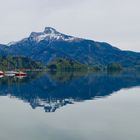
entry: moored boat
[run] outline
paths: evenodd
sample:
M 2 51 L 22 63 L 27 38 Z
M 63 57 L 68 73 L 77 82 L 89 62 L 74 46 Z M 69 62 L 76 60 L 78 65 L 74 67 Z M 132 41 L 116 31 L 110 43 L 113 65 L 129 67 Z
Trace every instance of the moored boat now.
M 0 75 L 4 75 L 4 72 L 2 71 L 0 71 Z
M 25 73 L 21 71 L 18 72 L 14 75 L 19 76 L 23 76 L 23 77 L 27 76 L 27 73 Z
M 15 76 L 17 72 L 15 71 L 7 71 L 3 74 L 6 76 L 10 76 L 9 77 Z

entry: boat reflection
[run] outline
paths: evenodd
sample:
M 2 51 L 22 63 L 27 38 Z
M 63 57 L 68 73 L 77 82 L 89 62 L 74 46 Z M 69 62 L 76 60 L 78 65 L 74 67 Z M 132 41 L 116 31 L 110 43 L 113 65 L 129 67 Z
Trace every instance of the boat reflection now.
M 0 78 L 3 78 L 4 76 L 5 75 L 0 75 Z
M 22 79 L 28 76 L 17 75 L 19 76 L 16 76 L 17 78 Z

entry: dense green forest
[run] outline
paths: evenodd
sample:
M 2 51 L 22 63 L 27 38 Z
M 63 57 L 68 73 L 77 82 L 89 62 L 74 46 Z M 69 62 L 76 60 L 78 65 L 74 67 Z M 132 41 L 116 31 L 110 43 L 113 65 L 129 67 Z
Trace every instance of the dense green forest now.
M 100 71 L 104 70 L 111 71 L 122 70 L 122 66 L 119 64 L 113 63 L 106 66 L 95 66 L 82 64 L 76 61 L 64 58 L 58 58 L 52 61 L 47 65 L 41 64 L 43 63 L 38 62 L 26 57 L 15 57 L 9 56 L 7 57 L 0 57 L 0 70 L 12 70 L 16 69 L 33 70 L 39 69 L 43 70 L 54 71 Z
M 119 71 L 123 69 L 123 68 L 120 64 L 116 63 L 110 63 L 112 64 L 108 64 L 107 67 L 107 71 Z
M 38 62 L 37 62 L 25 57 L 13 57 L 9 56 L 7 57 L 0 57 L 0 69 L 2 70 L 6 70 L 21 69 L 44 69 L 45 67 L 45 66 Z
M 76 61 L 68 59 L 64 58 L 66 59 L 62 58 L 58 58 L 60 59 L 57 59 L 53 61 L 48 64 L 48 68 L 53 71 L 57 71 L 55 70 L 60 71 L 85 71 L 89 70 L 96 71 L 100 70 L 100 68 L 96 66 L 90 66 L 83 64 L 80 63 Z

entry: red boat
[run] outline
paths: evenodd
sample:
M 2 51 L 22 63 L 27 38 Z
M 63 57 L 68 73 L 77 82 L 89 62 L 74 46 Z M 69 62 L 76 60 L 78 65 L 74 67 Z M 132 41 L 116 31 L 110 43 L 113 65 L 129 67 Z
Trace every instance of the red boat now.
M 27 76 L 27 73 L 25 73 L 21 71 L 19 72 L 18 72 L 14 75 L 19 76 L 23 76 L 23 77 Z
M 2 71 L 0 71 L 0 75 L 4 75 L 4 72 Z

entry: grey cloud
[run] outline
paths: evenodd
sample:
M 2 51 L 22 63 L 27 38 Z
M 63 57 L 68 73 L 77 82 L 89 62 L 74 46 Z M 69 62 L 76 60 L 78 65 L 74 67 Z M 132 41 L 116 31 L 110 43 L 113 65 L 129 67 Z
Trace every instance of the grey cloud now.
M 1 32 L 0 37 L 0 43 L 7 43 L 14 40 L 19 40 L 24 37 L 28 36 L 32 31 L 38 31 L 42 30 L 46 26 L 51 26 L 65 33 L 70 34 L 81 37 L 101 41 L 105 41 L 123 49 L 126 49 L 140 51 L 140 43 L 139 39 L 140 33 L 140 8 L 139 10 L 140 1 L 138 0 L 78 0 L 21 0 L 0 0 L 1 3 L 0 8 L 0 17 L 1 21 L 0 32 Z

